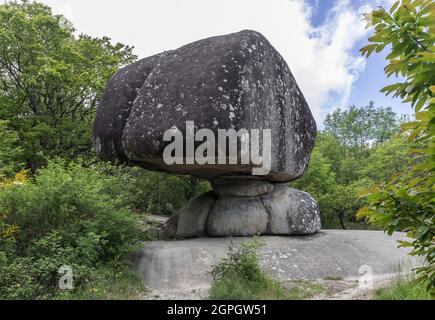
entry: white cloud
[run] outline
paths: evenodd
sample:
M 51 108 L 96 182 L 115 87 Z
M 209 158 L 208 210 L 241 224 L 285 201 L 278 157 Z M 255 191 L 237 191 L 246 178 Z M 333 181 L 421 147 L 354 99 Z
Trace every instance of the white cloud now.
M 301 50 L 295 51 L 289 47 L 290 43 L 283 43 L 284 50 L 282 52 L 292 69 L 299 83 L 309 102 L 317 121 L 323 118 L 324 114 L 328 112 L 330 107 L 337 105 L 345 106 L 351 93 L 353 82 L 358 78 L 358 74 L 364 69 L 365 61 L 361 56 L 353 54 L 353 50 L 357 42 L 366 36 L 367 31 L 361 18 L 361 13 L 352 8 L 347 1 L 338 1 L 321 25 L 313 29 L 308 16 L 304 16 L 303 24 L 305 24 L 304 28 L 297 30 L 293 37 L 297 38 Z M 298 2 L 297 5 L 303 6 L 303 2 Z
M 111 0 L 42 0 L 59 12 L 65 12 L 79 31 L 95 36 L 106 35 L 117 41 L 136 46 L 135 52 L 142 58 L 165 50 L 174 49 L 186 43 L 210 36 L 239 31 L 243 29 L 254 29 L 264 34 L 283 56 L 288 63 L 296 79 L 308 101 L 317 121 L 321 120 L 330 107 L 340 104 L 346 104 L 351 92 L 353 83 L 364 68 L 364 60 L 359 56 L 351 54 L 356 43 L 367 35 L 360 13 L 346 0 L 338 0 L 332 10 L 325 14 L 325 21 L 315 29 L 310 20 L 313 9 L 306 0 L 153 0 L 142 1 L 126 0 L 121 1 Z

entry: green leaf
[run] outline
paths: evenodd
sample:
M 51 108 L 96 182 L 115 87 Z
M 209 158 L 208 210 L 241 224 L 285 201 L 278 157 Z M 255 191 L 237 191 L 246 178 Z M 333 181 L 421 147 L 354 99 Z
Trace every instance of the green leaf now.
M 390 14 L 393 14 L 399 5 L 401 1 L 399 0 L 400 1 L 396 1 L 393 5 L 390 10 Z
M 372 53 L 378 46 L 377 44 L 370 44 L 360 49 L 361 54 L 367 56 L 368 59 Z
M 430 13 L 435 13 L 435 2 L 432 2 L 427 5 L 428 6 L 423 7 L 420 11 L 418 15 L 421 16 L 423 16 Z
M 398 89 L 402 87 L 404 85 L 401 83 L 397 83 L 395 84 L 389 85 L 381 89 L 380 92 L 384 92 L 388 94 L 387 95 L 391 93 L 393 91 Z
M 432 119 L 434 115 L 432 112 L 428 111 L 420 111 L 415 114 L 416 118 L 417 119 L 421 121 L 425 121 L 427 122 L 431 120 L 429 119 Z
M 428 97 L 425 96 L 421 97 L 418 101 L 415 106 L 415 111 L 418 112 L 423 108 L 427 100 L 427 98 Z

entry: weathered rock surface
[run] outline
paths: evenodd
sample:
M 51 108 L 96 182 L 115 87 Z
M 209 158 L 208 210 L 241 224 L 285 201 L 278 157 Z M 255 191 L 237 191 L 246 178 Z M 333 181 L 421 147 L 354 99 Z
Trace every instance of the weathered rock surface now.
M 209 128 L 217 134 L 217 129 L 272 129 L 272 169 L 265 179 L 280 182 L 289 181 L 300 177 L 306 169 L 316 136 L 316 125 L 306 101 L 285 61 L 264 36 L 255 31 L 245 30 L 240 32 L 201 40 L 184 46 L 176 50 L 165 52 L 142 60 L 119 71 L 108 83 L 98 111 L 94 128 L 95 147 L 104 159 L 117 158 L 139 164 L 148 169 L 179 173 L 186 173 L 209 179 L 231 175 L 250 175 L 254 164 L 199 165 L 166 165 L 161 157 L 168 142 L 163 143 L 163 132 L 175 126 L 185 135 L 186 121 L 194 121 L 197 128 Z
M 362 231 L 324 230 L 317 234 L 308 236 L 282 237 L 261 237 L 266 245 L 261 251 L 261 262 L 264 270 L 280 280 L 314 280 L 330 278 L 358 279 L 371 268 L 374 277 L 387 275 L 394 271 L 394 266 L 401 265 L 404 273 L 422 264 L 419 260 L 408 256 L 409 248 L 397 248 L 397 240 L 403 240 L 407 239 L 404 233 L 395 233 L 391 237 L 380 231 Z M 210 270 L 228 254 L 228 247 L 231 243 L 238 244 L 247 238 L 199 238 L 190 240 L 174 241 L 159 241 L 146 244 L 136 255 L 134 263 L 136 271 L 142 276 L 145 285 L 151 288 L 188 291 L 192 289 L 208 288 L 211 281 Z
M 267 181 L 262 180 L 250 179 L 230 179 L 226 178 L 228 179 L 216 180 L 212 182 L 213 191 L 217 194 L 221 196 L 244 197 L 249 197 L 260 196 L 269 193 L 273 190 L 273 184 Z
M 282 184 L 276 184 L 275 187 L 274 192 L 264 198 L 263 203 L 270 215 L 268 230 L 267 234 L 288 235 L 302 235 L 315 233 L 320 230 L 321 226 L 320 211 L 317 202 L 307 193 L 295 189 L 289 188 Z
M 218 197 L 213 208 L 209 214 L 206 227 L 208 236 L 240 236 L 259 235 L 267 233 L 268 218 L 268 213 L 266 209 L 259 198 L 255 197 L 250 198 L 230 197 Z
M 320 212 L 317 202 L 307 193 L 289 188 L 284 184 L 273 184 L 271 192 L 265 194 L 256 192 L 254 196 L 239 196 L 240 189 L 228 187 L 225 194 L 215 194 L 211 192 L 194 198 L 169 221 L 167 231 L 176 237 L 187 238 L 202 236 L 238 236 L 261 235 L 304 235 L 316 233 L 321 229 Z M 247 184 L 246 191 L 265 191 L 257 186 L 263 186 L 262 182 Z M 225 191 L 225 185 L 221 183 L 220 188 Z M 236 195 L 228 193 L 232 190 Z M 235 186 L 230 182 L 230 186 Z
M 316 202 L 307 194 L 278 184 L 299 178 L 306 170 L 316 137 L 316 125 L 306 101 L 285 61 L 264 36 L 255 31 L 245 30 L 240 32 L 196 41 L 180 48 L 143 59 L 120 70 L 108 81 L 94 124 L 94 145 L 101 157 L 108 160 L 117 159 L 149 169 L 181 174 L 189 174 L 212 181 L 214 191 L 194 198 L 167 223 L 167 232 L 179 237 L 220 236 L 244 236 L 260 234 L 283 235 L 295 235 L 316 233 L 320 228 L 320 213 Z M 219 163 L 219 148 L 216 144 L 215 164 L 209 163 L 201 165 L 194 162 L 187 164 L 187 122 L 195 123 L 194 131 L 205 128 L 211 129 L 217 139 L 220 130 L 245 130 L 252 135 L 251 130 L 271 130 L 271 167 L 269 173 L 258 178 L 253 176 L 252 168 L 259 166 L 251 156 L 246 163 L 230 164 L 228 153 L 225 164 Z M 168 165 L 163 160 L 163 153 L 169 142 L 164 142 L 164 133 L 171 128 L 178 128 L 184 136 L 183 164 Z M 237 147 L 238 156 L 247 153 L 241 142 L 247 139 L 240 137 Z M 266 151 L 261 140 L 258 157 Z M 194 141 L 194 148 L 204 141 Z
M 197 196 L 192 199 L 174 216 L 168 221 L 168 227 L 167 231 L 173 235 L 180 238 L 186 238 L 206 236 L 207 234 L 206 229 L 206 225 L 209 213 L 213 207 L 216 200 L 213 193 L 206 193 Z
M 156 55 L 151 57 L 143 59 L 127 66 L 118 71 L 108 82 L 99 107 L 93 129 L 94 133 L 94 144 L 97 152 L 102 158 L 107 160 L 118 159 L 127 161 L 129 160 L 124 151 L 122 140 L 123 133 L 139 88 L 143 86 L 145 80 L 151 72 L 158 61 L 160 55 Z

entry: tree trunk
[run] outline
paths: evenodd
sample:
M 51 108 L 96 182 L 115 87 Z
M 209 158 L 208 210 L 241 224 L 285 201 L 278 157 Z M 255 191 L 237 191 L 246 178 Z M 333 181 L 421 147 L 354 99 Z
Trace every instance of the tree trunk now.
M 347 228 L 344 222 L 344 218 L 345 216 L 344 212 L 339 212 L 338 215 L 339 221 L 341 226 L 343 230 L 347 230 Z
M 196 188 L 199 182 L 197 178 L 193 176 L 188 176 L 190 177 L 185 177 L 186 186 L 185 189 L 185 196 L 187 201 L 188 201 L 193 198 L 196 194 Z

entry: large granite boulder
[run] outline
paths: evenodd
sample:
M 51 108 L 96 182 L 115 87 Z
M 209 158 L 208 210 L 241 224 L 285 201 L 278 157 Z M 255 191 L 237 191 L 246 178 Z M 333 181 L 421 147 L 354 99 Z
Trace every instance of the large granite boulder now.
M 186 140 L 186 121 L 193 121 L 196 129 L 209 128 L 217 135 L 219 129 L 272 129 L 271 171 L 263 178 L 270 181 L 283 182 L 293 180 L 301 176 L 307 167 L 316 136 L 316 125 L 306 101 L 285 61 L 264 36 L 254 31 L 246 30 L 237 33 L 205 39 L 184 46 L 176 50 L 165 52 L 139 61 L 122 69 L 108 82 L 97 116 L 94 129 L 95 146 L 104 159 L 116 158 L 137 163 L 148 169 L 190 174 L 202 178 L 211 179 L 231 175 L 250 175 L 254 164 L 200 165 L 167 165 L 163 160 L 163 152 L 168 143 L 163 141 L 164 131 L 177 126 Z
M 287 187 L 283 183 L 299 178 L 306 170 L 315 141 L 316 125 L 306 101 L 285 61 L 264 36 L 254 31 L 246 30 L 237 33 L 205 39 L 138 61 L 118 71 L 107 84 L 97 115 L 94 127 L 94 143 L 97 151 L 104 160 L 116 159 L 148 169 L 180 174 L 189 174 L 210 180 L 214 191 L 194 198 L 170 220 L 166 230 L 179 237 L 220 236 L 242 236 L 260 234 L 296 235 L 316 233 L 320 228 L 320 215 L 318 205 L 310 195 Z M 213 151 L 212 161 L 204 164 L 189 158 L 188 145 L 198 147 L 204 141 L 196 141 L 188 135 L 202 129 L 209 129 L 214 136 L 219 136 L 219 132 L 230 130 L 237 132 L 257 130 L 264 131 L 270 130 L 270 153 L 267 152 L 265 136 L 259 142 L 259 152 L 268 153 L 271 161 L 269 170 L 259 176 L 253 172 L 261 165 L 250 156 L 246 162 L 239 161 L 246 151 L 245 136 L 239 136 L 236 150 L 237 161 L 231 162 L 230 155 L 226 154 L 225 163 L 220 163 L 218 156 L 221 150 L 218 143 Z M 177 130 L 183 138 L 182 163 L 170 164 L 164 161 L 165 150 L 171 142 L 164 138 L 168 131 Z M 189 130 L 188 123 L 195 124 Z

